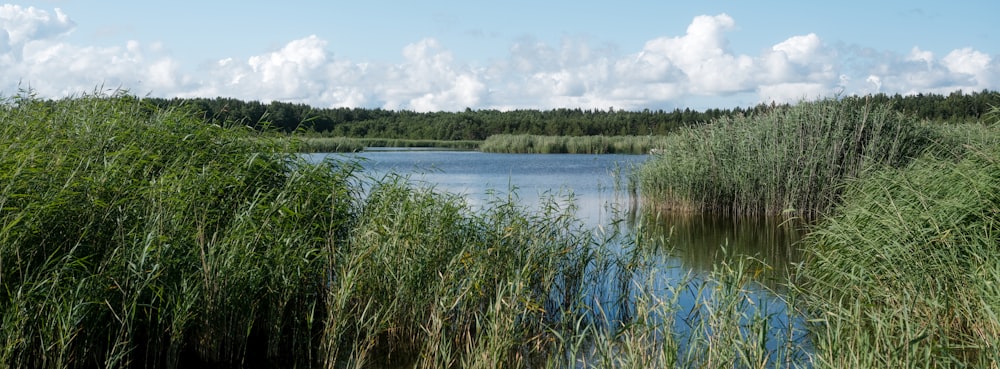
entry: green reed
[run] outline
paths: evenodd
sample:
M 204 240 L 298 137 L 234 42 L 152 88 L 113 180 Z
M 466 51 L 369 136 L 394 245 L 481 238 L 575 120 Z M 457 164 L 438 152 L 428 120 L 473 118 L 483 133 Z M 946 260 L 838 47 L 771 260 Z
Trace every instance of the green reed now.
M 0 193 L 3 227 L 0 231 L 0 280 L 3 286 L 3 340 L 0 349 L 0 362 L 13 367 L 121 366 L 140 365 L 176 367 L 186 356 L 207 362 L 231 362 L 252 355 L 293 354 L 309 349 L 298 344 L 311 338 L 309 326 L 290 312 L 314 307 L 322 268 L 314 262 L 320 254 L 309 251 L 325 245 L 326 236 L 346 233 L 352 199 L 347 181 L 353 168 L 348 165 L 310 166 L 256 140 L 245 140 L 252 132 L 209 125 L 181 110 L 157 110 L 143 105 L 138 99 L 121 93 L 109 96 L 101 93 L 57 101 L 41 101 L 22 95 L 6 100 L 2 113 L 3 158 L 0 167 L 5 185 Z
M 862 175 L 867 170 L 882 166 L 899 167 L 923 151 L 934 136 L 929 129 L 894 111 L 889 106 L 873 104 L 863 97 L 848 97 L 840 100 L 829 99 L 776 108 L 756 115 L 721 118 L 707 125 L 683 129 L 670 136 L 655 158 L 644 166 L 640 174 L 640 186 L 652 205 L 674 211 L 723 213 L 737 215 L 817 214 L 827 211 L 836 204 L 845 181 Z
M 546 153 L 597 154 L 647 154 L 653 149 L 660 147 L 665 140 L 663 136 L 546 136 L 522 134 L 499 134 L 490 136 L 479 146 L 479 151 L 497 153 Z
M 752 119 L 806 121 L 812 108 L 833 114 L 831 121 L 865 121 L 865 129 L 834 131 L 846 137 L 872 135 L 864 145 L 843 145 L 865 153 L 894 152 L 894 156 L 850 162 L 855 171 L 842 182 L 844 203 L 802 243 L 806 258 L 791 284 L 772 296 L 759 280 L 772 268 L 758 259 L 729 255 L 702 272 L 667 278 L 673 235 L 664 230 L 626 230 L 624 221 L 599 230 L 583 229 L 573 214 L 572 199 L 553 198 L 530 212 L 511 193 L 473 210 L 461 197 L 414 185 L 402 177 L 364 178 L 355 162 L 310 162 L 292 152 L 290 142 L 243 128 L 209 125 L 182 108 L 158 110 L 125 93 L 100 93 L 46 102 L 22 93 L 0 104 L 0 368 L 248 366 L 309 367 L 617 367 L 854 367 L 986 365 L 997 360 L 997 261 L 998 155 L 993 127 L 936 127 L 938 139 L 918 161 L 908 162 L 904 143 L 934 136 L 858 101 L 820 103 Z M 884 134 L 901 130 L 897 123 L 917 136 Z
M 474 140 L 458 140 L 454 141 L 438 140 L 394 139 L 366 138 L 338 137 L 317 137 L 309 136 L 301 137 L 293 135 L 287 138 L 295 145 L 295 152 L 357 152 L 362 151 L 367 147 L 414 148 L 433 148 L 457 150 L 476 150 L 481 142 Z
M 547 328 L 563 308 L 578 298 L 595 242 L 577 226 L 569 210 L 555 201 L 537 214 L 519 207 L 513 198 L 500 198 L 484 210 L 472 211 L 461 198 L 417 187 L 397 178 L 369 179 L 358 177 L 355 163 L 328 161 L 313 164 L 290 152 L 288 142 L 242 128 L 208 125 L 184 109 L 158 110 L 125 93 L 98 93 L 56 101 L 42 101 L 24 93 L 0 103 L 0 209 L 0 367 L 181 367 L 190 365 L 368 366 L 397 361 L 422 367 L 471 366 L 514 367 L 548 350 Z
M 299 142 L 297 152 L 321 153 L 342 152 L 359 152 L 365 149 L 365 144 L 358 139 L 343 137 L 294 137 L 290 138 Z
M 985 368 L 996 364 L 1000 332 L 1000 290 L 997 283 L 1000 279 L 1000 249 L 1000 151 L 996 144 L 966 144 L 957 158 L 953 147 L 938 148 L 905 168 L 880 171 L 863 181 L 853 182 L 847 186 L 844 203 L 833 216 L 823 221 L 806 239 L 807 259 L 803 266 L 800 285 L 808 299 L 810 310 L 815 312 L 817 362 L 826 367 L 858 367 L 915 366 L 946 367 L 966 365 Z M 995 129 L 980 127 L 975 142 L 994 142 L 999 136 Z

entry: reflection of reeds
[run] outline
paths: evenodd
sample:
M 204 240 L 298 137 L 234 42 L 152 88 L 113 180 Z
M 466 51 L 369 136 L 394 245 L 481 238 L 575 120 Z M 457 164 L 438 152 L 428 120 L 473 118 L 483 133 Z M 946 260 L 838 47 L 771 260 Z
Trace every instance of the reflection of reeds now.
M 796 302 L 792 294 L 781 298 L 762 292 L 754 281 L 756 271 L 766 267 L 754 259 L 732 256 L 724 258 L 709 271 L 697 277 L 691 274 L 670 277 L 654 271 L 664 266 L 658 261 L 662 255 L 635 243 L 635 253 L 621 261 L 618 279 L 627 280 L 628 313 L 623 314 L 600 304 L 592 307 L 598 321 L 607 321 L 610 325 L 582 325 L 556 336 L 557 352 L 565 352 L 564 356 L 550 358 L 549 367 L 607 368 L 740 367 L 764 367 L 787 368 L 808 366 L 811 347 L 805 328 L 795 310 Z
M 738 255 L 760 259 L 768 267 L 765 273 L 759 273 L 757 280 L 773 288 L 786 281 L 789 273 L 793 271 L 793 266 L 801 260 L 800 240 L 805 232 L 805 226 L 799 219 L 786 219 L 774 216 L 732 216 L 717 214 L 703 214 L 681 213 L 658 210 L 654 207 L 644 207 L 641 219 L 643 236 L 653 239 L 667 239 L 673 255 L 681 259 L 685 266 L 700 271 L 711 271 L 727 255 Z

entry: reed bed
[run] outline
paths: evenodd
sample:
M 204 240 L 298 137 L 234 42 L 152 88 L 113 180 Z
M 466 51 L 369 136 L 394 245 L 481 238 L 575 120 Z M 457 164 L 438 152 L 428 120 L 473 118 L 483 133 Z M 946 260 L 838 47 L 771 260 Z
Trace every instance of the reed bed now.
M 0 113 L 3 188 L 0 197 L 3 210 L 0 234 L 0 269 L 2 329 L 0 359 L 3 367 L 175 367 L 193 363 L 244 363 L 262 357 L 308 355 L 317 321 L 306 319 L 321 309 L 326 241 L 348 233 L 352 209 L 351 165 L 310 166 L 281 153 L 285 148 L 261 144 L 267 140 L 248 140 L 251 131 L 209 125 L 182 110 L 155 110 L 120 92 L 110 96 L 101 93 L 57 101 L 42 101 L 23 95 L 6 100 Z
M 483 141 L 475 140 L 442 140 L 420 139 L 395 139 L 373 138 L 361 138 L 357 139 L 367 147 L 379 147 L 418 148 L 435 148 L 461 150 L 476 150 Z
M 0 368 L 264 367 L 569 368 L 702 367 L 807 367 L 988 366 L 998 361 L 1000 271 L 997 267 L 1000 160 L 995 127 L 954 126 L 930 133 L 861 100 L 813 103 L 683 134 L 722 135 L 724 128 L 749 136 L 749 122 L 796 122 L 805 131 L 819 110 L 833 115 L 814 121 L 863 122 L 863 127 L 819 132 L 840 137 L 841 153 L 862 153 L 838 167 L 850 175 L 822 177 L 840 180 L 843 202 L 801 242 L 806 258 L 791 284 L 775 295 L 760 278 L 772 269 L 766 261 L 733 255 L 701 272 L 663 273 L 674 251 L 669 230 L 626 230 L 624 221 L 600 230 L 584 229 L 574 215 L 571 199 L 554 198 L 530 212 L 510 193 L 474 210 L 460 197 L 412 184 L 404 177 L 364 178 L 355 163 L 330 160 L 313 164 L 294 152 L 294 143 L 242 128 L 207 124 L 183 108 L 155 109 L 124 92 L 98 93 L 56 101 L 41 101 L 24 92 L 0 103 Z M 911 161 L 911 147 L 922 147 L 923 156 Z M 818 137 L 795 145 L 820 145 Z M 701 150 L 709 158 L 726 151 Z
M 510 203 L 499 203 L 490 211 L 474 214 L 458 199 L 385 178 L 362 195 L 361 179 L 355 176 L 356 164 L 341 162 L 308 163 L 275 140 L 257 137 L 255 132 L 206 124 L 182 109 L 157 110 L 124 93 L 96 94 L 52 102 L 19 95 L 0 103 L 0 161 L 2 221 L 0 231 L 0 367 L 180 367 L 193 365 L 365 366 L 374 361 L 400 357 L 421 367 L 448 367 L 489 354 L 488 366 L 516 365 L 543 337 L 547 305 L 561 306 L 547 293 L 556 282 L 575 292 L 565 275 L 581 275 L 573 256 L 587 251 L 589 244 L 569 232 L 569 218 L 552 212 L 533 216 Z
M 366 146 L 360 139 L 344 137 L 291 137 L 299 144 L 295 152 L 312 153 L 328 153 L 359 152 L 364 150 Z
M 559 153 L 582 154 L 647 154 L 653 149 L 660 147 L 665 141 L 664 136 L 546 136 L 523 134 L 499 134 L 490 136 L 478 147 L 481 152 L 502 153 L 531 153 L 552 154 Z
M 290 152 L 289 142 L 241 128 L 206 124 L 184 108 L 158 110 L 123 92 L 97 93 L 56 101 L 41 101 L 27 94 L 5 99 L 0 106 L 0 277 L 0 367 L 66 368 L 273 367 L 480 367 L 575 366 L 573 349 L 590 356 L 631 343 L 636 353 L 674 345 L 665 333 L 644 336 L 658 327 L 630 305 L 638 298 L 660 304 L 659 300 L 641 293 L 614 300 L 632 314 L 602 316 L 600 307 L 614 304 L 592 298 L 597 286 L 629 282 L 634 274 L 648 275 L 644 254 L 611 252 L 610 238 L 581 228 L 568 203 L 556 198 L 530 213 L 509 195 L 473 211 L 462 198 L 413 185 L 399 176 L 372 179 L 359 177 L 355 163 L 332 161 L 312 163 Z M 586 347 L 563 340 L 589 334 Z M 692 319 L 715 316 L 710 311 Z
M 435 148 L 455 150 L 476 150 L 482 141 L 470 140 L 458 140 L 454 141 L 438 140 L 392 139 L 366 138 L 338 137 L 303 137 L 293 136 L 289 138 L 296 145 L 295 151 L 308 153 L 329 152 L 359 152 L 368 147 L 413 148 Z
M 828 99 L 775 108 L 756 115 L 725 117 L 702 126 L 685 128 L 670 136 L 658 153 L 640 172 L 640 186 L 652 206 L 672 211 L 715 213 L 737 215 L 816 215 L 830 210 L 838 201 L 844 181 L 859 177 L 868 170 L 885 166 L 899 168 L 921 153 L 934 138 L 932 130 L 894 111 L 888 105 L 871 103 L 864 97 L 849 97 L 838 100 Z
M 1000 248 L 1000 146 L 972 144 L 964 147 L 956 159 L 952 146 L 937 148 L 905 168 L 883 170 L 862 181 L 849 182 L 843 203 L 835 214 L 822 222 L 806 239 L 807 259 L 803 266 L 799 285 L 815 318 L 816 362 L 824 367 L 995 367 L 1000 360 L 1000 318 L 996 315 L 1000 308 Z M 979 142 L 994 142 L 999 136 L 994 128 L 980 127 L 973 130 L 985 134 L 974 139 Z

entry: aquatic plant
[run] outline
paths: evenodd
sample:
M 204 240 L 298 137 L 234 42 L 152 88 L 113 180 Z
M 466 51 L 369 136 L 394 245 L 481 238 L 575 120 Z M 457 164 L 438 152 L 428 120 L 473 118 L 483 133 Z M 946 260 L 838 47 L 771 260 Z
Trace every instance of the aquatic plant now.
M 865 171 L 883 166 L 899 167 L 921 153 L 933 139 L 932 131 L 883 104 L 874 104 L 862 97 L 847 97 L 840 99 L 827 99 L 771 109 L 758 114 L 720 118 L 707 125 L 683 128 L 673 135 L 640 172 L 640 185 L 651 206 L 678 212 L 707 212 L 737 215 L 817 215 L 829 210 L 838 202 L 844 181 L 862 176 Z
M 864 180 L 848 182 L 843 203 L 832 216 L 820 223 L 804 242 L 807 258 L 803 265 L 799 285 L 814 316 L 818 363 L 830 367 L 934 366 L 968 365 L 986 367 L 998 361 L 997 348 L 1000 343 L 1000 320 L 995 313 L 1000 310 L 1000 263 L 1000 187 L 1000 151 L 996 145 L 974 144 L 963 147 L 957 159 L 953 147 L 941 147 L 904 168 L 880 170 Z M 977 129 L 986 135 L 974 141 L 988 142 L 1000 137 L 996 129 Z
M 197 365 L 363 366 L 396 359 L 421 367 L 466 366 L 515 366 L 546 349 L 546 329 L 560 307 L 572 305 L 594 244 L 585 232 L 574 232 L 574 218 L 554 204 L 536 215 L 503 198 L 481 212 L 472 212 L 461 199 L 391 177 L 363 185 L 355 163 L 332 161 L 313 163 L 290 152 L 288 142 L 242 128 L 206 124 L 185 108 L 156 109 L 123 92 L 101 92 L 55 101 L 39 100 L 25 92 L 0 103 L 0 209 L 0 367 L 175 367 Z
M 519 134 L 499 134 L 489 136 L 479 147 L 479 151 L 495 153 L 541 153 L 545 154 L 554 153 L 587 154 L 647 154 L 651 150 L 660 146 L 665 139 L 663 136 L 550 136 Z

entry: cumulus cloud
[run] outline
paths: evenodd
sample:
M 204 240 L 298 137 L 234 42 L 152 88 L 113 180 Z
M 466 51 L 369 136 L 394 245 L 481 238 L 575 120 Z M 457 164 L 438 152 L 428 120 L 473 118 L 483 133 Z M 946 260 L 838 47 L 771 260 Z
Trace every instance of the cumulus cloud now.
M 276 100 L 306 103 L 319 106 L 357 106 L 426 111 L 453 110 L 482 106 L 489 92 L 480 72 L 454 62 L 452 54 L 435 39 L 426 39 L 407 45 L 401 52 L 405 60 L 398 64 L 379 64 L 359 63 L 336 58 L 325 41 L 314 35 L 289 42 L 278 50 L 250 57 L 243 61 L 231 58 L 222 59 L 213 64 L 207 73 L 211 76 L 199 89 L 183 96 L 226 96 L 267 101 Z
M 676 37 L 664 37 L 649 41 L 637 57 L 642 63 L 639 67 L 650 66 L 661 75 L 681 77 L 690 92 L 698 94 L 724 94 L 748 90 L 753 74 L 754 61 L 750 57 L 743 55 L 735 55 L 730 52 L 725 32 L 732 30 L 735 26 L 735 21 L 725 13 L 715 16 L 697 16 L 689 26 L 685 35 Z
M 17 89 L 16 81 L 24 81 L 42 95 L 56 96 L 77 94 L 101 85 L 120 86 L 156 96 L 208 97 L 223 96 L 266 101 L 277 100 L 324 106 L 375 107 L 423 111 L 460 110 L 467 107 L 508 109 L 569 107 L 642 109 L 682 107 L 685 100 L 732 96 L 749 96 L 757 102 L 791 102 L 836 94 L 946 92 L 1000 87 L 1000 66 L 994 57 L 970 48 L 956 49 L 941 57 L 915 47 L 905 56 L 854 46 L 830 45 L 818 34 L 792 35 L 755 55 L 733 52 L 728 35 L 736 30 L 736 20 L 726 14 L 695 16 L 683 35 L 667 35 L 648 40 L 640 50 L 620 52 L 614 47 L 568 37 L 553 45 L 528 37 L 513 41 L 506 57 L 477 66 L 457 61 L 449 47 L 432 38 L 417 39 L 401 49 L 401 62 L 359 62 L 335 55 L 336 46 L 315 35 L 293 40 L 272 50 L 247 57 L 230 57 L 211 62 L 183 61 L 170 56 L 161 45 L 132 40 L 121 46 L 95 47 L 66 43 L 63 36 L 74 30 L 75 22 L 58 9 L 51 11 L 5 4 L 0 9 L 0 76 L 5 83 L 0 91 L 8 94 Z
M 75 27 L 75 23 L 64 13 L 58 8 L 54 9 L 54 14 L 32 7 L 25 8 L 18 5 L 5 4 L 0 6 L 0 28 L 7 32 L 6 42 L 10 46 L 22 45 L 28 41 L 53 38 L 71 32 Z
M 947 70 L 958 75 L 967 77 L 965 85 L 975 89 L 986 88 L 994 84 L 998 69 L 990 56 L 984 53 L 968 48 L 963 48 L 951 52 L 942 59 L 942 63 Z
M 19 88 L 30 87 L 40 94 L 55 97 L 73 95 L 92 90 L 98 86 L 119 87 L 173 92 L 190 87 L 179 72 L 181 63 L 160 54 L 158 45 L 143 46 L 139 41 L 130 41 L 121 46 L 107 47 L 78 46 L 60 40 L 75 29 L 76 23 L 58 8 L 53 11 L 7 4 L 0 7 L 0 77 L 8 83 L 0 87 L 0 92 L 9 93 Z
M 446 50 L 436 39 L 424 39 L 403 48 L 404 64 L 390 66 L 388 75 L 381 84 L 386 108 L 404 108 L 422 111 L 445 110 L 455 110 L 478 106 L 486 97 L 487 89 L 477 73 L 468 67 L 455 64 L 451 51 Z
M 907 61 L 922 62 L 926 64 L 927 68 L 932 68 L 934 60 L 934 56 L 932 52 L 928 51 L 924 51 L 917 47 L 913 47 L 911 51 L 906 58 Z
M 979 51 L 967 48 L 953 50 L 943 57 L 938 58 L 931 52 L 914 47 L 908 55 L 883 55 L 877 60 L 870 61 L 868 70 L 870 74 L 869 81 L 877 82 L 881 92 L 909 94 L 924 93 L 933 93 L 946 94 L 957 90 L 974 91 L 985 89 L 997 89 L 1000 85 L 1000 63 L 988 55 Z

